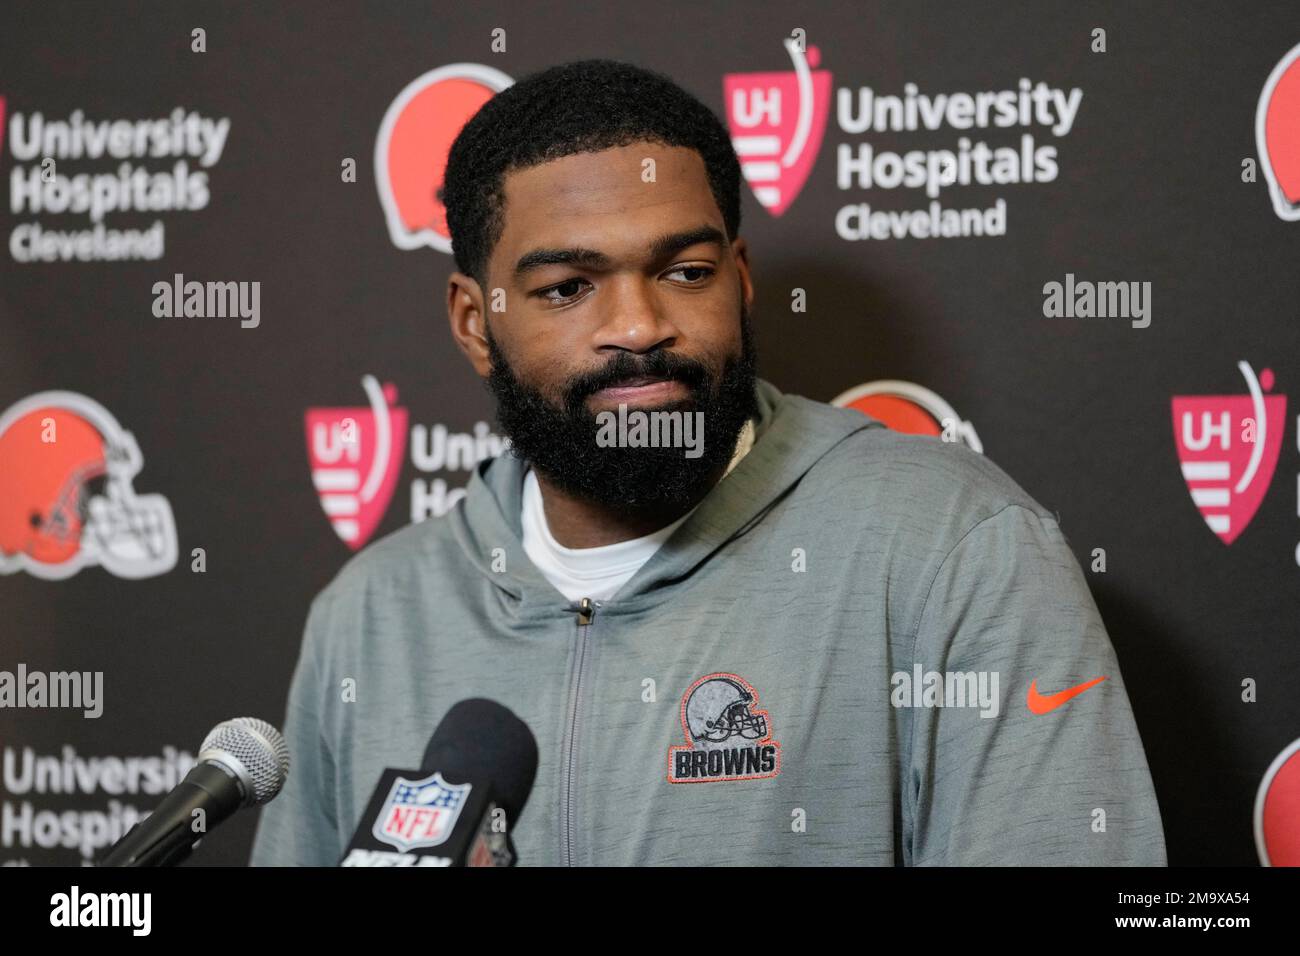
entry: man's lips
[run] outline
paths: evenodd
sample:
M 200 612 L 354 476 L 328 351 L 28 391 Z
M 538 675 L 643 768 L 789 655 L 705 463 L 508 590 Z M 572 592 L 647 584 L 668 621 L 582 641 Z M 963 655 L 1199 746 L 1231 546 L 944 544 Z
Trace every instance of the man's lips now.
M 592 397 L 597 400 L 624 403 L 654 401 L 659 402 L 684 397 L 687 393 L 686 386 L 678 380 L 647 377 L 628 378 L 614 386 L 598 390 Z

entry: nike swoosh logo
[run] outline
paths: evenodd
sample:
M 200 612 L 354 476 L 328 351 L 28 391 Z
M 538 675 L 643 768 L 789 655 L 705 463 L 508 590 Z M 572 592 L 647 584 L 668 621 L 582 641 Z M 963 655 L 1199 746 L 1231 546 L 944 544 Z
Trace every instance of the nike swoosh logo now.
M 1036 679 L 1032 681 L 1028 692 L 1027 701 L 1028 709 L 1035 714 L 1045 714 L 1058 708 L 1070 700 L 1108 678 L 1103 676 L 1057 693 L 1042 695 L 1036 690 Z

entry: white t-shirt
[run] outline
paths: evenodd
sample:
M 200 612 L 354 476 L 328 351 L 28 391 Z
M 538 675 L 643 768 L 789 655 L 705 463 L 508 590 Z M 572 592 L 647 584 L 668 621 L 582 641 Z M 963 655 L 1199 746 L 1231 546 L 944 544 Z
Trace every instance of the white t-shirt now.
M 599 601 L 610 599 L 692 513 L 694 509 L 667 526 L 648 535 L 604 546 L 576 549 L 563 547 L 552 536 L 546 521 L 540 487 L 533 469 L 529 468 L 524 481 L 521 523 L 525 553 L 549 581 L 571 601 L 586 597 Z M 753 446 L 754 428 L 751 420 L 744 426 L 724 479 Z

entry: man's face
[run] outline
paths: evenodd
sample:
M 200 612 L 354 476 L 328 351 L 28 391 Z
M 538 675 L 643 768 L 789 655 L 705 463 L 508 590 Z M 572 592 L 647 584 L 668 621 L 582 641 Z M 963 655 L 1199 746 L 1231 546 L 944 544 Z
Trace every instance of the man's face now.
M 748 326 L 748 305 L 752 295 L 743 240 L 730 244 L 700 156 L 691 149 L 638 143 L 594 153 L 576 154 L 508 175 L 505 181 L 505 227 L 489 261 L 484 307 L 487 311 L 488 383 L 497 400 L 500 425 L 517 453 L 560 488 L 588 500 L 628 508 L 654 507 L 687 500 L 703 491 L 730 458 L 743 422 L 754 414 L 754 352 Z M 597 441 L 601 412 L 618 413 L 620 403 L 630 411 L 703 412 L 703 449 L 699 457 L 687 457 L 685 447 L 610 447 Z M 492 312 L 496 289 L 503 290 L 504 308 Z

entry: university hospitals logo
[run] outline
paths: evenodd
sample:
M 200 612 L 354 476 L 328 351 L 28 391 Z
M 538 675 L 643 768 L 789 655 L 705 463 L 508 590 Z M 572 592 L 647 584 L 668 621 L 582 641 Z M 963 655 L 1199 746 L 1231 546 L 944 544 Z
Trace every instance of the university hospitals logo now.
M 361 379 L 370 407 L 311 408 L 305 414 L 306 441 L 313 482 L 323 509 L 339 537 L 354 551 L 362 547 L 370 538 L 384 515 L 393 495 L 405 452 L 408 416 L 406 409 L 396 406 L 397 390 L 391 383 L 381 387 L 374 376 L 366 375 Z
M 1275 211 L 1280 218 L 1291 221 L 1300 220 L 1300 44 L 1296 44 L 1277 64 L 1265 83 L 1258 103 L 1256 117 L 1256 135 L 1258 156 L 1264 171 Z
M 1058 144 L 1073 130 L 1085 92 L 1080 87 L 1054 86 L 1023 74 L 1012 57 L 999 67 L 996 82 L 944 87 L 959 78 L 950 69 L 922 66 L 928 75 L 898 78 L 892 90 L 848 81 L 833 87 L 830 73 L 819 69 L 819 51 L 792 37 L 784 42 L 795 69 L 791 72 L 724 75 L 724 99 L 731 136 L 746 178 L 762 205 L 777 217 L 795 200 L 813 169 L 828 122 L 836 128 L 831 160 L 819 166 L 826 195 L 844 197 L 828 223 L 844 242 L 1006 236 L 1008 228 L 1008 186 L 1056 182 L 1060 171 Z M 959 207 L 946 201 L 952 189 L 979 201 L 979 205 Z M 934 83 L 941 73 L 945 86 Z
M 682 697 L 680 717 L 687 744 L 669 746 L 667 780 L 672 783 L 727 781 L 775 777 L 780 771 L 780 744 L 773 740 L 768 712 L 757 709 L 757 693 L 747 681 L 735 674 L 715 673 L 696 680 Z
M 21 105 L 0 95 L 0 148 L 14 161 L 7 174 L 7 205 L 14 218 L 8 237 L 9 254 L 16 263 L 160 260 L 166 248 L 166 228 L 176 213 L 199 212 L 210 207 L 214 193 L 211 177 L 222 158 L 232 123 L 228 117 L 205 115 L 194 109 L 178 106 L 164 115 L 126 116 L 104 114 L 73 107 L 65 116 L 47 115 L 38 104 Z
M 511 77 L 491 67 L 469 63 L 459 63 L 436 68 L 406 85 L 385 112 L 376 142 L 374 163 L 379 196 L 393 243 L 402 250 L 428 246 L 445 253 L 451 253 L 451 242 L 443 205 L 436 196 L 441 187 L 449 149 L 461 129 L 488 99 L 514 83 Z
M 829 71 L 819 70 L 820 52 L 814 45 L 805 54 L 795 39 L 787 38 L 784 43 L 794 66 L 793 72 L 737 73 L 724 75 L 724 99 L 730 133 L 744 175 L 758 201 L 774 216 L 779 217 L 793 202 L 805 184 L 820 149 L 830 109 L 832 76 Z
M 41 578 L 56 580 L 70 577 L 84 567 L 98 565 L 117 577 L 136 579 L 164 574 L 175 566 L 179 552 L 170 502 L 160 494 L 137 494 L 132 483 L 145 464 L 136 440 L 101 403 L 72 391 L 46 391 L 29 396 L 0 413 L 0 575 L 24 571 Z
M 471 784 L 452 785 L 446 782 L 438 771 L 427 777 L 415 781 L 399 776 L 395 779 L 389 794 L 372 826 L 372 833 L 378 840 L 389 844 L 404 852 L 421 847 L 435 846 L 445 842 L 453 830 L 466 800 L 472 788 Z
M 1177 396 L 1172 399 L 1172 415 L 1176 446 L 1183 474 L 1192 498 L 1210 529 L 1226 544 L 1231 544 L 1253 519 L 1272 478 L 1279 457 L 1286 412 L 1285 395 L 1264 395 L 1274 387 L 1273 371 L 1265 369 L 1257 379 L 1250 365 L 1241 360 L 1237 365 L 1246 383 L 1248 395 Z
M 892 430 L 910 434 L 927 435 L 951 442 L 960 442 L 978 453 L 983 453 L 982 444 L 972 423 L 962 419 L 948 402 L 933 391 L 911 382 L 896 380 L 877 380 L 847 390 L 832 400 L 831 404 L 840 407 L 851 408 L 880 421 Z

